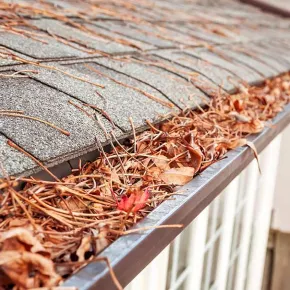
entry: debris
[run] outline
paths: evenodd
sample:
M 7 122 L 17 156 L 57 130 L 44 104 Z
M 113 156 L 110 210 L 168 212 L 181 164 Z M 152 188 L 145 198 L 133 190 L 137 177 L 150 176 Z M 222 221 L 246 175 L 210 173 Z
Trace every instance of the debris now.
M 10 146 L 31 158 L 53 177 L 55 181 L 37 180 L 33 178 L 19 178 L 7 177 L 0 180 L 0 275 L 2 288 L 12 284 L 20 288 L 56 287 L 63 278 L 92 261 L 101 260 L 106 262 L 118 289 L 122 289 L 106 258 L 93 258 L 120 236 L 148 229 L 129 229 L 138 221 L 167 198 L 173 198 L 176 186 L 183 185 L 192 180 L 194 176 L 222 158 L 228 151 L 244 145 L 251 147 L 257 159 L 257 153 L 253 145 L 246 138 L 249 134 L 261 132 L 266 121 L 277 115 L 290 100 L 290 91 L 285 82 L 290 76 L 286 74 L 267 82 L 262 87 L 248 87 L 246 92 L 231 96 L 219 95 L 212 99 L 206 108 L 185 111 L 161 124 L 154 125 L 148 122 L 149 130 L 139 134 L 134 133 L 133 138 L 123 145 L 116 141 L 117 147 L 112 143 L 112 152 L 106 153 L 98 142 L 102 155 L 94 161 L 82 164 L 69 175 L 61 179 L 56 178 L 43 164 L 10 140 L 7 142 Z M 23 189 L 16 189 L 19 180 L 25 182 Z M 274 97 L 275 101 L 269 99 L 266 95 Z M 12 114 L 24 114 L 14 110 Z M 169 228 L 183 225 L 167 225 Z M 131 119 L 133 131 L 134 125 Z
M 166 171 L 160 175 L 160 177 L 165 183 L 170 184 L 179 185 L 183 185 L 187 183 L 193 178 L 195 171 L 196 170 L 192 167 L 183 167 L 179 168 L 172 168 Z

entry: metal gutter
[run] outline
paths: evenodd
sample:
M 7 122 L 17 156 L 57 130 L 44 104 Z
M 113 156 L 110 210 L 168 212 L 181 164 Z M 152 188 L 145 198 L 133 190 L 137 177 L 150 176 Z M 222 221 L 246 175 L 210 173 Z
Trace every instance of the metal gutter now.
M 166 200 L 133 228 L 139 228 L 172 224 L 183 224 L 185 228 L 201 211 L 209 205 L 212 201 L 254 158 L 252 151 L 248 148 L 243 147 L 233 151 L 228 152 L 227 157 L 211 166 L 182 188 L 185 194 L 176 196 L 174 200 Z M 116 275 L 124 287 L 177 236 L 184 228 L 155 229 L 120 237 L 99 255 L 101 257 L 107 257 L 111 264 Z M 92 262 L 64 282 L 63 286 L 76 286 L 79 290 L 98 289 L 104 289 L 108 290 L 117 288 L 112 281 L 107 266 L 102 262 Z M 290 103 L 285 108 L 273 121 L 273 126 L 256 135 L 250 136 L 249 140 L 253 142 L 259 153 L 290 123 Z

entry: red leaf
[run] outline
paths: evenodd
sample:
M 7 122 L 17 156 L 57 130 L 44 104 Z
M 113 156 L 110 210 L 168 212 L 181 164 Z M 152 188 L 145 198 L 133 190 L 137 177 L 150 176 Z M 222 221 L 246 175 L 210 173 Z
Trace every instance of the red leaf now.
M 146 206 L 146 203 L 149 198 L 149 192 L 148 188 L 140 195 L 141 194 L 136 195 L 135 201 L 135 205 L 133 209 L 133 212 L 137 212 L 138 211 Z
M 146 203 L 149 198 L 150 194 L 148 189 L 147 188 L 144 192 L 136 191 L 134 192 L 128 197 L 125 195 L 122 197 L 120 202 L 118 202 L 118 209 L 121 210 L 128 212 L 132 212 L 131 211 L 135 213 L 146 206 Z
M 125 195 L 121 198 L 121 200 L 118 204 L 118 209 L 121 210 L 128 212 L 130 212 L 132 209 L 134 205 L 135 197 L 134 193 L 133 195 L 132 193 L 129 198 Z

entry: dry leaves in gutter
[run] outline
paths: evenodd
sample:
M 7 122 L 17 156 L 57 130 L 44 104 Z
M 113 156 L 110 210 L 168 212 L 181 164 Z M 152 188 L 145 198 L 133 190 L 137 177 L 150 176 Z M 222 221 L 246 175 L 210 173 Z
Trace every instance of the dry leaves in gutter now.
M 207 108 L 199 111 L 186 111 L 155 127 L 149 123 L 151 129 L 114 148 L 111 153 L 104 153 L 94 162 L 82 164 L 68 176 L 56 181 L 37 180 L 33 178 L 6 178 L 1 180 L 0 211 L 0 286 L 8 290 L 12 285 L 16 289 L 21 289 L 56 286 L 67 277 L 89 262 L 105 248 L 120 236 L 131 232 L 130 228 L 166 199 L 173 196 L 176 185 L 183 185 L 191 180 L 194 176 L 222 158 L 228 151 L 244 145 L 253 146 L 246 141 L 247 134 L 261 132 L 265 126 L 265 122 L 276 116 L 289 101 L 290 91 L 290 78 L 288 73 L 267 82 L 261 87 L 249 87 L 239 94 L 231 96 L 219 96 L 211 100 Z M 20 190 L 16 190 L 16 184 L 23 181 L 26 185 Z M 116 284 L 121 287 L 115 279 Z

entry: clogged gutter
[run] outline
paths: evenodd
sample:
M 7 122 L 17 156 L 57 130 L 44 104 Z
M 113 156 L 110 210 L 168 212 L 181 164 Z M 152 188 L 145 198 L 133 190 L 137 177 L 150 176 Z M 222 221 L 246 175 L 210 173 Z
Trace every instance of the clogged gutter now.
M 120 145 L 116 139 L 115 145 L 110 153 L 101 152 L 101 156 L 93 162 L 84 164 L 80 161 L 79 168 L 74 169 L 70 175 L 60 180 L 56 177 L 55 181 L 37 180 L 33 178 L 16 178 L 7 176 L 0 181 L 1 194 L 0 199 L 0 286 L 4 289 L 12 288 L 21 289 L 56 286 L 73 273 L 94 259 L 96 255 L 120 236 L 132 233 L 129 229 L 165 200 L 180 194 L 177 187 L 185 184 L 213 163 L 225 157 L 226 152 L 240 146 L 249 145 L 255 154 L 255 149 L 246 139 L 247 135 L 261 132 L 265 126 L 271 126 L 269 120 L 276 116 L 290 100 L 290 74 L 288 73 L 271 80 L 267 80 L 262 87 L 243 87 L 239 94 L 228 96 L 219 95 L 211 100 L 206 109 L 184 111 L 156 127 L 149 123 L 150 129 Z M 23 190 L 15 189 L 20 182 L 25 182 Z M 112 272 L 117 288 L 122 289 L 116 278 Z M 10 146 L 18 149 L 16 144 L 9 142 Z M 5 164 L 1 164 L 3 174 L 5 174 Z

